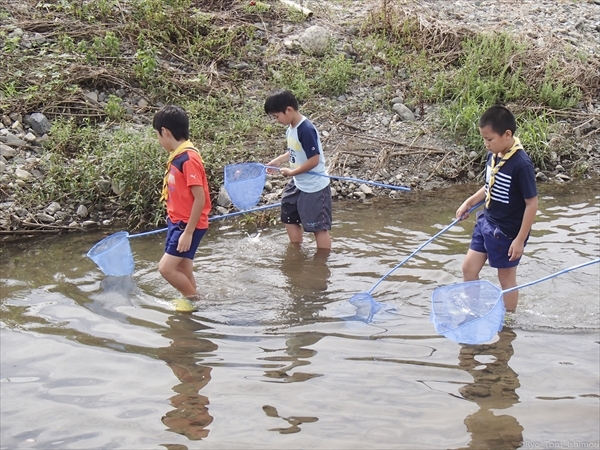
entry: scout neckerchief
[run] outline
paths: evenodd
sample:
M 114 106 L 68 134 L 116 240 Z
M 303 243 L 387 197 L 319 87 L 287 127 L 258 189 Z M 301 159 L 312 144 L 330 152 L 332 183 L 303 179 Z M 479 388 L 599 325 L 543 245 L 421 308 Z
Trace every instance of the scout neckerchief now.
M 160 200 L 166 202 L 168 197 L 168 182 L 171 165 L 174 159 L 179 155 L 187 151 L 188 150 L 192 150 L 196 152 L 200 158 L 202 163 L 202 159 L 197 149 L 196 150 L 190 140 L 186 140 L 173 151 L 169 155 L 163 181 L 161 196 Z
M 488 208 L 490 204 L 491 200 L 492 187 L 495 182 L 495 176 L 499 171 L 500 169 L 518 150 L 523 149 L 519 138 L 514 137 L 514 141 L 513 145 L 508 152 L 501 159 L 496 166 L 496 156 L 494 155 L 492 156 L 491 165 L 491 170 L 488 189 L 486 195 L 485 203 L 485 207 Z

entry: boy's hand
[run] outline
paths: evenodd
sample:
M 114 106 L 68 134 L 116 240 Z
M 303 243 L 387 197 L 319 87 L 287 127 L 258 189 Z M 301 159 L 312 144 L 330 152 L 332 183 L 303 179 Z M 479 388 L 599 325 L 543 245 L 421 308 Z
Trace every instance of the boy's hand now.
M 182 233 L 178 241 L 177 251 L 181 253 L 188 251 L 190 249 L 192 240 L 192 234 L 188 234 L 184 232 L 185 233 Z
M 512 242 L 510 247 L 508 251 L 509 261 L 512 261 L 516 260 L 522 256 L 524 249 L 524 242 L 520 240 L 515 238 Z
M 465 202 L 457 209 L 456 214 L 456 218 L 462 221 L 463 220 L 467 219 L 469 216 L 470 205 L 466 202 Z
M 284 169 L 280 169 L 281 174 L 285 176 L 293 176 L 292 173 L 293 172 L 292 169 L 288 168 L 282 168 Z
M 277 160 L 279 159 L 275 159 L 266 164 L 266 166 L 270 166 L 278 167 L 282 164 Z M 268 173 L 271 174 L 276 172 L 279 170 L 268 167 L 266 169 L 267 174 Z

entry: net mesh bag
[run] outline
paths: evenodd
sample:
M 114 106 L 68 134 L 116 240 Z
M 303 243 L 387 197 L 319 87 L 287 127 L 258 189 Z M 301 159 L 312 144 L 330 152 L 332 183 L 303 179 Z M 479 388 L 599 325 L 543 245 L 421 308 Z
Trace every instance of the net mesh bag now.
M 488 342 L 502 328 L 505 310 L 502 290 L 486 280 L 480 280 L 439 287 L 435 289 L 432 295 L 432 304 L 430 318 L 437 332 L 454 341 L 467 344 L 477 344 Z
M 383 305 L 380 303 L 374 300 L 372 296 L 366 292 L 355 294 L 348 302 L 357 308 L 356 317 L 361 317 L 365 322 L 369 323 L 373 320 L 373 316 L 378 312 L 379 312 Z
M 101 240 L 88 251 L 87 256 L 94 261 L 103 273 L 108 276 L 122 276 L 131 275 L 134 270 L 134 261 L 133 256 L 129 242 L 129 234 L 125 231 L 121 231 L 113 234 Z
M 238 164 L 227 165 L 224 170 L 224 184 L 228 194 L 232 202 L 238 209 L 243 210 L 251 208 L 258 204 L 266 181 L 266 171 L 265 166 L 259 163 L 244 163 Z

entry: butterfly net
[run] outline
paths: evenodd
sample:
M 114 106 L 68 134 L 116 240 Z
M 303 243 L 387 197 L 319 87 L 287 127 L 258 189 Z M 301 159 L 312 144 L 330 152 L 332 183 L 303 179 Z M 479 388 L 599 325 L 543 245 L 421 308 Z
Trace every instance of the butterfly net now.
M 259 163 L 243 163 L 237 164 L 227 165 L 224 170 L 224 184 L 228 194 L 232 202 L 238 209 L 243 210 L 251 208 L 258 204 L 263 191 L 266 180 L 266 171 L 265 166 Z
M 88 251 L 87 256 L 94 261 L 103 273 L 108 276 L 124 276 L 132 274 L 134 270 L 134 261 L 133 256 L 129 242 L 129 234 L 125 231 L 121 231 L 113 234 L 103 239 L 96 244 Z
M 502 290 L 486 280 L 479 280 L 439 287 L 435 289 L 432 295 L 431 319 L 437 332 L 457 342 L 469 344 L 477 344 L 489 341 L 502 327 L 505 310 Z

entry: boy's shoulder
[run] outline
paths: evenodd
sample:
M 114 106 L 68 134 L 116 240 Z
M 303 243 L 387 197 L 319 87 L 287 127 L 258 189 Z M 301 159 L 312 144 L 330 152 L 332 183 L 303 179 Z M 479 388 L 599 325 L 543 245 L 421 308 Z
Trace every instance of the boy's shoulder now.
M 296 128 L 299 132 L 303 130 L 316 130 L 316 126 L 313 123 L 308 117 L 304 116 L 303 117 L 301 121 L 297 126 Z

